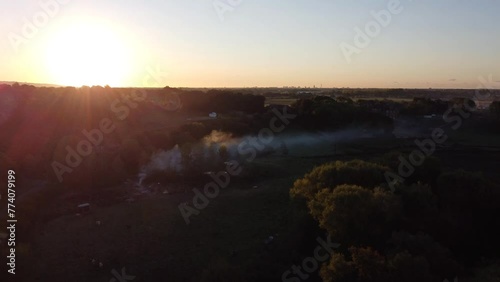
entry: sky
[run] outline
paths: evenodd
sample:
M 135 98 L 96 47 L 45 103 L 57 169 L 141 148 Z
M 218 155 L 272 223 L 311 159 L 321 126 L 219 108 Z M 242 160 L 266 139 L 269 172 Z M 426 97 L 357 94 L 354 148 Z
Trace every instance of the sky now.
M 0 81 L 14 81 L 78 86 L 82 85 L 200 87 L 292 87 L 411 88 L 477 88 L 485 79 L 500 89 L 500 16 L 500 0 L 419 0 L 199 0 L 18 0 L 14 1 L 0 0 Z

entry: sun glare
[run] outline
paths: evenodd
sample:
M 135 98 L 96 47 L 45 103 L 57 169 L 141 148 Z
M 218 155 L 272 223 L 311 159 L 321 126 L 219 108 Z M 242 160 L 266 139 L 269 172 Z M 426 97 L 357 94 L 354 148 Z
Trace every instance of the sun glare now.
M 50 76 L 57 84 L 72 86 L 93 85 L 101 85 L 120 86 L 126 83 L 127 78 L 131 73 L 133 68 L 131 52 L 126 41 L 119 37 L 119 33 L 108 27 L 99 25 L 85 24 L 82 24 L 62 29 L 57 33 L 53 34 L 52 39 L 48 41 L 46 56 L 46 66 Z

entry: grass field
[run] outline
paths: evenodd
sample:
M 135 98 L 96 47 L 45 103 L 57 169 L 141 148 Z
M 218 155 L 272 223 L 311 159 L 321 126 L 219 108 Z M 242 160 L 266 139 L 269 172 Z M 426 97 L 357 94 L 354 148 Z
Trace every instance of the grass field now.
M 78 276 L 79 281 L 109 281 L 112 277 L 110 270 L 126 267 L 128 273 L 137 277 L 134 281 L 153 281 L 168 277 L 168 281 L 199 281 L 214 275 L 246 276 L 247 281 L 258 281 L 271 273 L 279 282 L 281 274 L 291 266 L 293 262 L 302 260 L 303 256 L 301 243 L 307 232 L 302 226 L 309 218 L 290 201 L 288 192 L 294 180 L 324 160 L 277 157 L 256 160 L 259 167 L 261 163 L 286 166 L 287 176 L 259 181 L 251 184 L 232 183 L 198 215 L 191 217 L 192 222 L 187 226 L 176 206 L 181 203 L 192 199 L 194 193 L 154 196 L 132 203 L 122 203 L 112 206 L 94 208 L 90 214 L 78 216 L 72 214 L 53 220 L 47 224 L 32 249 L 36 259 L 36 268 L 32 278 L 47 281 L 62 281 L 63 277 Z M 269 250 L 264 243 L 267 237 L 277 235 L 276 245 Z M 101 270 L 93 266 L 89 261 L 95 257 L 106 265 Z M 103 223 L 99 226 L 95 225 L 97 220 Z M 64 268 L 55 267 L 64 264 Z
M 317 224 L 312 222 L 305 209 L 289 198 L 289 190 L 295 180 L 316 166 L 332 160 L 373 159 L 398 147 L 401 141 L 395 139 L 371 138 L 339 144 L 335 149 L 328 143 L 291 150 L 288 156 L 273 155 L 256 159 L 244 169 L 254 177 L 242 179 L 234 178 L 226 189 L 197 215 L 192 216 L 190 225 L 186 225 L 178 208 L 179 203 L 189 202 L 192 207 L 193 192 L 165 195 L 151 195 L 132 203 L 122 202 L 111 205 L 94 207 L 90 214 L 77 216 L 73 213 L 49 221 L 39 232 L 33 245 L 23 246 L 23 252 L 32 256 L 32 260 L 25 263 L 34 266 L 28 281 L 66 281 L 66 277 L 76 277 L 73 281 L 111 281 L 113 268 L 120 272 L 124 266 L 127 274 L 137 277 L 132 281 L 225 281 L 259 281 L 271 277 L 279 281 L 283 272 L 300 262 L 312 252 L 318 233 Z M 493 176 L 499 164 L 498 153 L 493 154 L 481 151 L 443 151 L 435 152 L 443 161 L 443 168 L 460 168 L 483 171 Z M 456 131 L 470 143 L 491 138 L 472 135 L 465 126 L 463 131 Z M 104 263 L 103 268 L 98 268 L 90 262 L 93 257 Z M 270 247 L 263 242 L 270 236 L 276 237 L 275 243 Z M 99 227 L 95 221 L 103 222 Z

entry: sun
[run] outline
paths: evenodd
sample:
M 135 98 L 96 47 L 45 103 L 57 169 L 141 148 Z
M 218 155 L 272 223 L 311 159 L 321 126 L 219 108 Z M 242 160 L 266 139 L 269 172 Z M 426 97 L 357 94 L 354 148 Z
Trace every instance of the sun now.
M 131 73 L 133 68 L 132 55 L 127 41 L 120 37 L 120 33 L 107 26 L 95 24 L 83 23 L 62 29 L 53 35 L 48 42 L 46 52 L 46 68 L 53 81 L 58 84 L 67 86 L 100 85 L 120 86 L 124 84 Z

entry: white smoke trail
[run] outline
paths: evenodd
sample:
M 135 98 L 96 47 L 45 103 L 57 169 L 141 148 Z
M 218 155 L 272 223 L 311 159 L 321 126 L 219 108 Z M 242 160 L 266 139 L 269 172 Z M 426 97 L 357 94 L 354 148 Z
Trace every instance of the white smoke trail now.
M 235 161 L 241 158 L 237 148 L 245 139 L 252 138 L 256 136 L 248 136 L 241 138 L 234 138 L 232 134 L 218 131 L 212 131 L 212 133 L 203 138 L 198 144 L 191 146 L 189 154 L 189 165 L 213 165 L 221 160 L 220 150 L 223 145 L 226 149 L 228 158 Z M 358 139 L 371 137 L 382 132 L 381 130 L 374 130 L 370 131 L 359 129 L 347 129 L 334 132 L 332 132 L 292 134 L 276 136 L 273 141 L 269 146 L 276 150 L 285 144 L 288 149 L 293 150 L 305 146 L 309 147 L 328 142 L 330 143 L 345 142 Z M 139 185 L 141 185 L 144 179 L 155 172 L 168 171 L 179 172 L 183 171 L 182 154 L 178 144 L 173 149 L 166 151 L 162 151 L 153 155 L 149 163 L 142 168 L 139 174 Z M 245 145 L 252 146 L 248 141 Z

